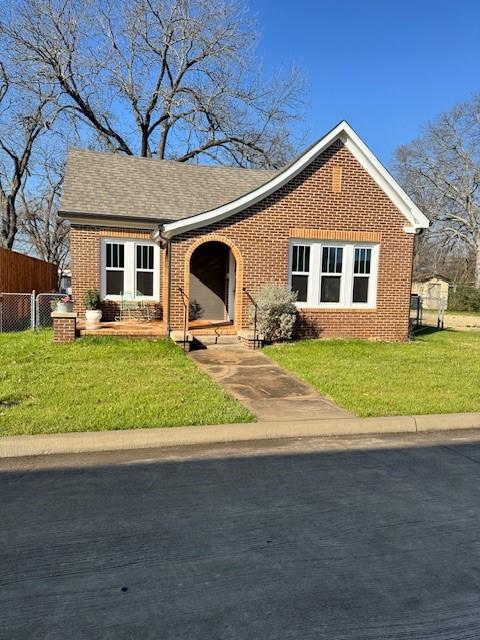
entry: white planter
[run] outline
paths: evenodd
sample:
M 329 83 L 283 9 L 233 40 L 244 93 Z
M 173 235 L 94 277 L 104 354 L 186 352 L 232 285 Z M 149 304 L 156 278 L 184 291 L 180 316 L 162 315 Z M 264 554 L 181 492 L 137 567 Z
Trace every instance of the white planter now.
M 59 312 L 70 313 L 74 311 L 73 302 L 57 302 L 57 304 L 56 311 Z
M 100 321 L 102 316 L 102 310 L 90 309 L 86 311 L 86 322 L 87 326 L 93 326 L 97 325 Z

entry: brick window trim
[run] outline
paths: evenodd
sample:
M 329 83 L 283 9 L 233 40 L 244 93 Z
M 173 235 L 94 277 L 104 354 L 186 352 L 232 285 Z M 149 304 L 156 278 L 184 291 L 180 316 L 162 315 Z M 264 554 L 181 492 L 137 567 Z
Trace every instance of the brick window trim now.
M 309 240 L 313 239 L 352 242 L 371 242 L 380 243 L 382 234 L 378 232 L 362 231 L 326 229 L 291 228 L 289 231 L 289 237 L 292 238 Z

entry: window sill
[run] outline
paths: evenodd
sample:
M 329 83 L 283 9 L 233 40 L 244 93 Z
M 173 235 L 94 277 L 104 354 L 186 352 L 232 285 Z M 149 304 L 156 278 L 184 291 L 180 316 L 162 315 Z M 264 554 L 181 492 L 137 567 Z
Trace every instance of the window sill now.
M 323 306 L 317 305 L 312 305 L 297 303 L 296 304 L 297 309 L 301 310 L 319 312 L 334 312 L 332 311 L 341 312 L 356 312 L 363 311 L 373 312 L 377 311 L 377 307 L 370 305 L 359 305 L 351 306 L 347 307 L 338 305 L 327 305 Z
M 112 295 L 110 296 L 106 296 L 102 298 L 102 302 L 122 302 L 122 301 L 130 303 L 145 302 L 158 303 L 161 301 L 157 298 L 151 297 L 142 297 L 130 298 L 126 299 L 121 296 L 116 296 Z

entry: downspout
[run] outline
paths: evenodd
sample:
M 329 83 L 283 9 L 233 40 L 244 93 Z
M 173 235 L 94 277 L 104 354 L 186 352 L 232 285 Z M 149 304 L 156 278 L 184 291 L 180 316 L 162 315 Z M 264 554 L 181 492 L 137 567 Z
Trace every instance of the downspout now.
M 410 285 L 409 289 L 410 293 L 408 301 L 408 309 L 409 327 L 410 325 L 411 301 L 411 297 L 413 278 L 414 261 L 415 249 L 415 237 L 420 235 L 424 232 L 424 228 L 415 228 L 413 233 L 414 237 L 414 241 L 412 244 L 411 265 L 410 272 Z M 417 309 L 417 322 L 419 317 L 418 315 L 419 311 Z M 408 333 L 408 339 L 410 339 L 410 330 Z M 420 309 L 420 314 L 423 315 L 421 311 Z M 420 320 L 421 323 L 421 317 Z
M 169 337 L 171 329 L 170 320 L 171 299 L 172 277 L 172 244 L 170 239 L 168 239 L 166 247 L 167 255 L 167 263 L 168 275 L 167 290 L 166 313 L 166 336 Z
M 171 307 L 172 268 L 171 267 L 172 262 L 171 247 L 172 247 L 171 240 L 164 235 L 164 225 L 160 225 L 151 233 L 152 240 L 161 248 L 166 250 L 167 254 L 167 269 L 168 273 L 167 290 L 167 298 L 165 302 L 165 313 L 164 313 L 166 325 L 166 337 L 169 337 L 171 329 L 170 315 Z

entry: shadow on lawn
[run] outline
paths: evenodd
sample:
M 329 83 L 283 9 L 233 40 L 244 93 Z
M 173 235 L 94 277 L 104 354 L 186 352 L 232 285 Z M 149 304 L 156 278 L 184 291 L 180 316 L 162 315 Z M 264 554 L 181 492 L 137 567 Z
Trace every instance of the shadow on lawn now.
M 439 328 L 435 326 L 425 325 L 414 331 L 412 338 L 414 340 L 422 337 L 441 332 L 451 333 L 455 333 L 455 331 L 451 329 L 447 328 Z

